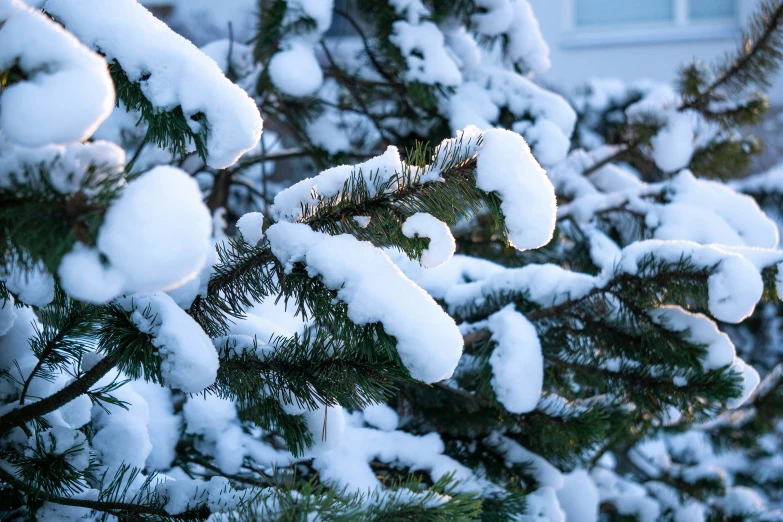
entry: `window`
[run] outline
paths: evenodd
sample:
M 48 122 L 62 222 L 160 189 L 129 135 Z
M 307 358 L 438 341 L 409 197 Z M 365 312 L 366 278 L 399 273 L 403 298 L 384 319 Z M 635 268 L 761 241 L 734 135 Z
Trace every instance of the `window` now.
M 693 21 L 702 20 L 729 19 L 734 18 L 735 14 L 735 0 L 689 0 L 688 11 L 688 18 Z
M 681 26 L 693 23 L 716 22 L 731 20 L 735 18 L 736 0 L 572 0 L 573 8 L 573 22 L 575 27 L 588 29 L 593 28 L 620 27 L 637 27 L 641 25 L 658 25 Z
M 576 25 L 580 27 L 607 26 L 644 23 L 669 22 L 674 21 L 674 5 L 673 0 L 576 0 L 575 19 Z

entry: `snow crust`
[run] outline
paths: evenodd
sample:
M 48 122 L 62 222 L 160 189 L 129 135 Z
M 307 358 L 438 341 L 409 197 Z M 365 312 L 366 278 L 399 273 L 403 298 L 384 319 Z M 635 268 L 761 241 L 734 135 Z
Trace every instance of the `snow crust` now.
M 170 110 L 181 107 L 192 130 L 198 132 L 202 124 L 191 118 L 201 112 L 206 116 L 209 133 L 207 144 L 207 164 L 215 168 L 226 168 L 258 143 L 262 129 L 262 121 L 255 102 L 241 89 L 225 77 L 215 62 L 182 37 L 176 34 L 134 0 L 47 0 L 43 8 L 88 46 L 100 51 L 108 61 L 116 60 L 131 81 L 138 82 L 146 98 L 159 110 Z
M 403 275 L 384 253 L 367 242 L 362 242 L 349 235 L 332 236 L 314 231 L 305 225 L 282 222 L 269 227 L 267 234 L 273 253 L 290 270 L 296 262 L 304 262 L 311 277 L 319 276 L 326 287 L 336 291 L 337 297 L 347 305 L 349 318 L 357 324 L 381 323 L 385 331 L 397 339 L 397 350 L 403 362 L 413 378 L 426 382 L 437 382 L 452 375 L 462 352 L 462 337 L 452 319 L 420 288 Z

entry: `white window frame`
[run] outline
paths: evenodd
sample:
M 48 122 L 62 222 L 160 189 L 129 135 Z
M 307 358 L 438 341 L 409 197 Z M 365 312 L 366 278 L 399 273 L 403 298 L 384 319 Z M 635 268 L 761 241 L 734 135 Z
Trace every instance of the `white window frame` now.
M 577 26 L 575 3 L 580 0 L 564 0 L 565 8 L 565 23 L 564 34 L 559 43 L 564 49 L 624 45 L 670 43 L 694 41 L 734 39 L 739 33 L 739 22 L 742 9 L 742 0 L 736 2 L 734 18 L 728 19 L 693 21 L 688 18 L 688 0 L 674 0 L 674 20 L 670 22 L 657 22 L 602 26 Z

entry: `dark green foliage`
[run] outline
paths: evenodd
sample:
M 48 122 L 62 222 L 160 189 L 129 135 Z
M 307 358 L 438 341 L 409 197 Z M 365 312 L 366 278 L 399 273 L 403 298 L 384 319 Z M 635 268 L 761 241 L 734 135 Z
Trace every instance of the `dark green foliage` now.
M 64 193 L 57 190 L 50 177 L 50 171 L 57 167 L 60 159 L 56 158 L 51 161 L 36 165 L 24 164 L 20 172 L 10 173 L 10 186 L 0 189 L 0 240 L 4 245 L 2 264 L 6 266 L 14 264 L 31 267 L 40 262 L 51 272 L 56 272 L 63 256 L 70 251 L 77 240 L 90 246 L 94 243 L 105 212 L 109 205 L 118 195 L 122 187 L 123 171 L 103 165 L 91 165 L 86 167 L 84 173 L 74 172 L 70 176 L 80 181 L 73 192 Z
M 122 102 L 127 110 L 138 111 L 141 119 L 147 126 L 147 131 L 144 139 L 144 143 L 152 143 L 162 148 L 167 148 L 181 157 L 185 156 L 188 145 L 192 143 L 201 159 L 206 160 L 207 152 L 206 144 L 209 134 L 209 124 L 204 114 L 200 113 L 187 117 L 180 106 L 170 110 L 161 110 L 155 107 L 144 94 L 139 83 L 131 81 L 118 62 L 114 61 L 109 64 L 109 69 L 114 83 L 117 100 Z

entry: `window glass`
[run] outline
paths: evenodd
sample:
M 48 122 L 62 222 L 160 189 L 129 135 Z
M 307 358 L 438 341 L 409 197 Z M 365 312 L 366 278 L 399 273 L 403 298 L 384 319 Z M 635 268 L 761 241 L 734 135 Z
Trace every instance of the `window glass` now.
M 733 18 L 735 15 L 735 0 L 689 0 L 689 19 L 694 20 L 698 20 L 722 18 Z
M 674 21 L 674 0 L 575 0 L 575 20 L 577 26 L 604 26 L 647 23 L 670 22 Z M 705 0 L 704 5 L 709 4 L 715 0 Z M 722 4 L 721 0 L 716 1 Z

